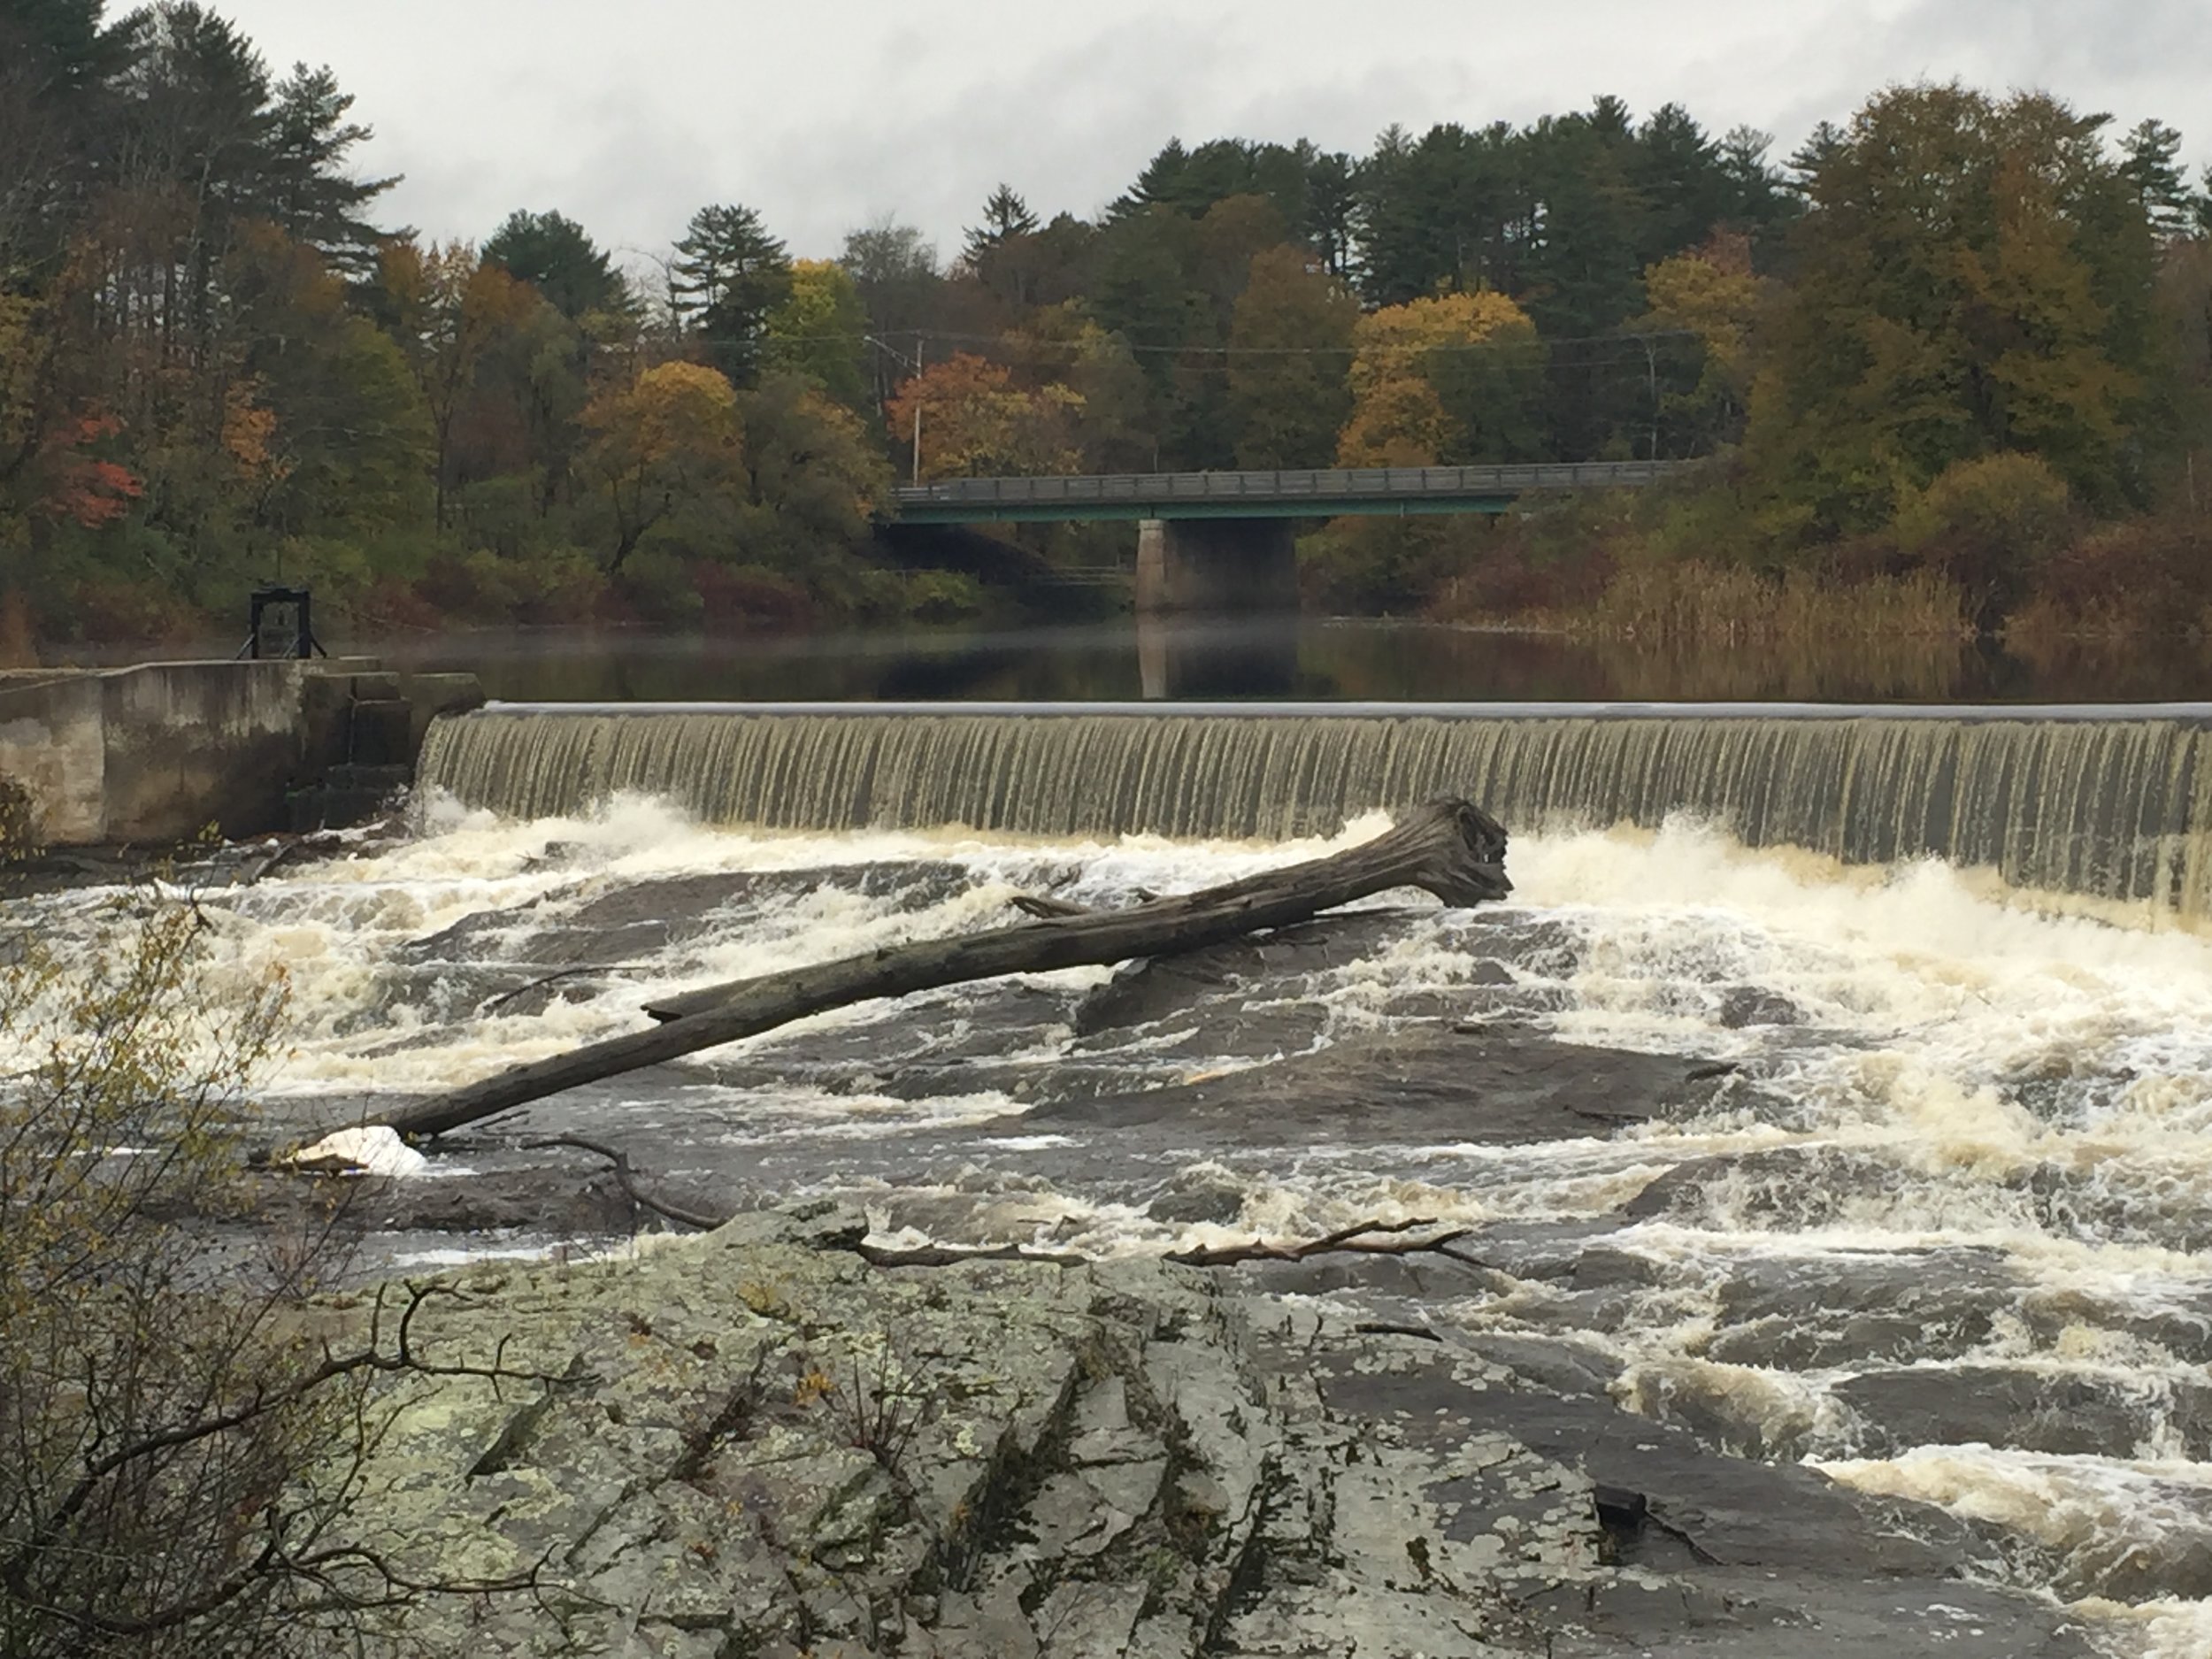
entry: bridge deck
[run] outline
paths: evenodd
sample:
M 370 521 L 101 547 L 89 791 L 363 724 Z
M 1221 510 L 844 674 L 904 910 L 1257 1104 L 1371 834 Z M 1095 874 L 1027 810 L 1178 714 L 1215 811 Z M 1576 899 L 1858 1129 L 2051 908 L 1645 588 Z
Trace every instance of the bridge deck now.
M 948 480 L 895 491 L 896 516 L 901 522 L 921 524 L 1092 519 L 1317 518 L 1363 514 L 1496 512 L 1525 493 L 1645 486 L 1679 473 L 1694 463 L 1633 461 L 1513 465 L 1193 472 Z

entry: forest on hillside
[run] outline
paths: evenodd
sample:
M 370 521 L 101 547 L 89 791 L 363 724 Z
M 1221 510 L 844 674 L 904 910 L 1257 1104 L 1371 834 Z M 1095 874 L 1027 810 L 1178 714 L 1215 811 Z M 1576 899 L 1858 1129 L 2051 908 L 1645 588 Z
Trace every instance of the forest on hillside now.
M 1302 543 L 1302 579 L 1319 606 L 1656 632 L 1762 626 L 1824 595 L 1830 626 L 2202 634 L 2212 622 L 2212 535 L 2200 453 L 2212 429 L 2212 180 L 2187 177 L 2173 127 L 2078 112 L 2055 96 L 1928 83 L 1887 88 L 1784 154 L 1765 133 L 1712 133 L 1674 104 L 1640 117 L 1615 98 L 1531 123 L 1390 127 L 1363 157 L 1299 142 L 1170 142 L 1094 219 L 1034 206 L 1010 182 L 987 189 L 957 250 L 888 219 L 802 257 L 740 201 L 702 204 L 659 258 L 625 268 L 557 204 L 524 204 L 478 242 L 434 242 L 388 222 L 353 102 L 330 68 L 275 69 L 218 12 L 184 0 L 112 14 L 101 0 L 0 0 L 0 640 L 182 637 L 232 615 L 257 580 L 303 580 L 360 628 L 588 621 L 735 629 L 972 615 L 991 602 L 971 578 L 892 563 L 871 525 L 906 475 L 1703 457 L 1692 480 L 1640 495 L 1546 504 L 1505 521 L 1363 519 L 1316 526 Z M 1125 526 L 1036 532 L 1048 559 L 1125 557 Z

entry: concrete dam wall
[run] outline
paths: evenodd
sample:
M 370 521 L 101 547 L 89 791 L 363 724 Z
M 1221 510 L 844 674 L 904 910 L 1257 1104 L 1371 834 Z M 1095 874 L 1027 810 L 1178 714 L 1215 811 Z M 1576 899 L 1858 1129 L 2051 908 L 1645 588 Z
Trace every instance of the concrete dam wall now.
M 321 661 L 187 662 L 96 671 L 38 671 L 0 677 L 0 780 L 27 818 L 29 838 L 45 846 L 162 844 L 190 841 L 212 827 L 228 838 L 320 825 L 332 806 L 342 810 L 405 782 L 431 718 L 480 703 L 472 676 L 424 675 L 405 683 L 369 658 Z

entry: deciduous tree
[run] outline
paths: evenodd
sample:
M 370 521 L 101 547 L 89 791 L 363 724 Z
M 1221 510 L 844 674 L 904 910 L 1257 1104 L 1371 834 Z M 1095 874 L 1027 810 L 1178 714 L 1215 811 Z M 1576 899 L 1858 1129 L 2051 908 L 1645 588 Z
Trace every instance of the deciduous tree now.
M 921 433 L 922 479 L 1071 472 L 1079 461 L 1073 419 L 1082 405 L 1081 396 L 1057 383 L 1030 390 L 1018 386 L 1010 369 L 963 352 L 930 366 L 902 385 L 887 412 L 894 433 L 911 432 L 918 417 Z
M 866 316 L 857 285 L 842 265 L 828 261 L 800 260 L 792 265 L 789 294 L 766 318 L 767 354 L 778 368 L 809 378 L 841 405 L 856 411 L 869 406 L 864 354 Z
M 1365 315 L 1356 326 L 1349 380 L 1355 411 L 1339 442 L 1339 460 L 1347 466 L 1407 466 L 1468 464 L 1517 458 L 1532 442 L 1527 379 L 1540 347 L 1527 314 L 1502 295 L 1477 291 L 1418 300 Z
M 603 393 L 585 409 L 581 421 L 589 437 L 581 465 L 611 516 L 612 526 L 605 558 L 605 570 L 618 571 L 650 529 L 680 508 L 702 498 L 728 495 L 740 486 L 743 454 L 737 393 L 727 378 L 713 368 L 678 361 L 648 370 L 628 385 Z
M 2039 94 L 1996 100 L 1956 85 L 1905 87 L 1881 95 L 1808 157 L 1810 210 L 1793 235 L 1796 280 L 1777 312 L 1772 349 L 1755 386 L 1747 445 L 1782 528 L 1823 535 L 1872 528 L 1953 465 L 2010 449 L 2038 454 L 2086 502 L 2116 504 L 2142 488 L 2128 447 L 2133 416 L 2150 383 L 2151 232 L 2138 194 L 2099 143 L 2098 124 Z

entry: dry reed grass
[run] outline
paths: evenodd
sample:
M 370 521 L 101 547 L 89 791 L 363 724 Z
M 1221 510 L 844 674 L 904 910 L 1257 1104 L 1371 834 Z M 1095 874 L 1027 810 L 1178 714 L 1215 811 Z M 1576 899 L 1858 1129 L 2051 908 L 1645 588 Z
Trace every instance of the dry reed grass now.
M 1977 633 L 1965 594 L 1954 583 L 1927 571 L 1839 584 L 1799 572 L 1776 580 L 1741 567 L 1692 562 L 1626 568 L 1616 573 L 1592 612 L 1565 620 L 1568 631 L 1590 636 L 1655 643 L 1713 646 L 1759 644 L 1822 648 L 1841 640 L 1908 640 L 1932 643 L 1967 641 Z

